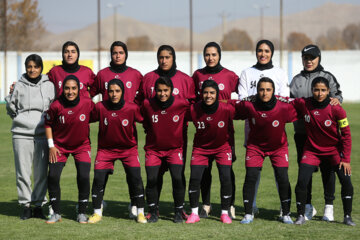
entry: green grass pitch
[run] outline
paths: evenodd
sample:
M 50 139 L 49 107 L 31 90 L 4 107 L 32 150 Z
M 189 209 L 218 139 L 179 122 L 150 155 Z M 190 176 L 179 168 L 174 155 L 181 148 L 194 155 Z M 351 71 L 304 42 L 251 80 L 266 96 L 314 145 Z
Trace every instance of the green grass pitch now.
M 213 207 L 213 215 L 208 219 L 202 220 L 196 224 L 176 224 L 172 223 L 173 211 L 173 205 L 171 183 L 169 173 L 165 174 L 164 185 L 160 201 L 160 221 L 155 224 L 139 224 L 128 218 L 127 206 L 129 202 L 128 189 L 123 168 L 120 162 L 116 163 L 114 174 L 109 178 L 104 199 L 107 203 L 107 207 L 104 211 L 103 220 L 97 224 L 87 224 L 81 225 L 76 222 L 75 209 L 77 198 L 76 173 L 73 158 L 69 159 L 61 177 L 62 199 L 61 205 L 63 221 L 57 224 L 49 225 L 45 224 L 44 220 L 36 219 L 21 221 L 19 217 L 21 211 L 17 203 L 17 197 L 11 135 L 11 120 L 6 114 L 5 105 L 1 104 L 0 110 L 0 239 L 280 239 L 360 239 L 360 203 L 359 198 L 360 172 L 360 104 L 343 104 L 347 112 L 352 132 L 352 181 L 354 186 L 353 219 L 358 225 L 354 228 L 341 224 L 343 217 L 339 180 L 336 184 L 336 198 L 334 203 L 335 223 L 328 223 L 321 221 L 324 205 L 323 192 L 320 173 L 315 173 L 313 183 L 313 204 L 318 212 L 314 219 L 302 226 L 286 225 L 277 221 L 280 206 L 272 168 L 267 158 L 264 163 L 257 201 L 260 212 L 252 224 L 246 225 L 239 224 L 243 215 L 242 188 L 244 180 L 244 156 L 245 150 L 243 146 L 243 122 L 235 121 L 237 161 L 233 164 L 236 177 L 236 218 L 231 225 L 224 225 L 219 221 L 220 211 L 219 182 L 216 167 L 213 168 L 213 182 L 211 199 Z M 294 220 L 296 211 L 294 190 L 297 178 L 297 172 L 296 153 L 293 138 L 293 125 L 288 123 L 287 130 L 289 144 L 290 162 L 289 175 L 292 188 L 292 204 L 291 211 Z M 138 128 L 139 138 L 139 147 L 144 185 L 146 177 L 144 169 L 144 135 L 140 124 Z M 97 124 L 91 124 L 92 156 L 94 160 L 96 152 L 97 136 Z M 190 159 L 194 129 L 190 123 L 189 132 L 188 159 Z M 189 160 L 186 165 L 187 187 L 190 173 Z M 188 197 L 186 193 L 186 211 L 190 211 Z M 92 214 L 92 207 L 89 203 L 88 215 Z M 91 171 L 91 182 L 92 184 L 93 171 Z

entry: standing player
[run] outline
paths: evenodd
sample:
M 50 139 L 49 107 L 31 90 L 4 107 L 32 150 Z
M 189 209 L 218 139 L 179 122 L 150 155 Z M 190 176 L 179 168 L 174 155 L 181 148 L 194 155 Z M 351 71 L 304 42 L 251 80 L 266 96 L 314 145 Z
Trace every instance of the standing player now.
M 107 90 L 108 94 L 107 100 L 97 103 L 91 114 L 91 121 L 99 121 L 98 146 L 97 155 L 95 160 L 94 175 L 94 179 L 92 189 L 92 198 L 94 213 L 89 219 L 88 223 L 95 223 L 100 221 L 102 217 L 102 212 L 101 205 L 107 181 L 109 174 L 112 174 L 114 169 L 114 163 L 118 158 L 122 161 L 128 181 L 129 189 L 132 189 L 132 201 L 137 209 L 137 221 L 141 223 L 146 223 L 146 219 L 144 215 L 144 189 L 141 176 L 141 172 L 138 152 L 137 147 L 137 140 L 135 136 L 135 122 L 142 122 L 142 118 L 139 107 L 134 103 L 128 102 L 124 100 L 125 90 L 123 82 L 117 78 L 109 81 Z
M 54 212 L 46 223 L 52 224 L 61 221 L 60 208 L 60 198 L 61 194 L 60 185 L 60 179 L 62 171 L 70 154 L 74 157 L 77 171 L 78 199 L 78 210 L 77 221 L 80 223 L 87 223 L 87 218 L 85 213 L 88 203 L 90 188 L 89 177 L 91 161 L 91 149 L 89 135 L 89 125 L 90 113 L 95 105 L 89 97 L 80 97 L 80 83 L 78 78 L 73 75 L 69 75 L 63 81 L 63 90 L 61 96 L 55 101 L 51 105 L 47 113 L 45 125 L 49 148 L 49 161 L 48 184 L 48 188 L 51 207 Z
M 110 66 L 103 69 L 98 72 L 96 76 L 95 81 L 90 90 L 90 93 L 92 97 L 98 94 L 101 94 L 103 100 L 108 100 L 108 95 L 107 90 L 109 81 L 113 79 L 118 79 L 122 81 L 126 89 L 125 93 L 124 100 L 128 102 L 134 102 L 135 98 L 137 94 L 143 77 L 139 71 L 126 65 L 126 61 L 128 57 L 128 52 L 126 44 L 120 41 L 116 41 L 112 43 L 110 49 L 111 59 Z
M 185 223 L 194 223 L 200 221 L 198 210 L 200 184 L 204 171 L 213 160 L 216 160 L 221 186 L 221 221 L 228 224 L 233 223 L 228 212 L 231 203 L 232 189 L 231 175 L 232 157 L 232 151 L 229 143 L 229 139 L 231 134 L 232 124 L 234 109 L 231 105 L 224 103 L 218 101 L 219 95 L 219 91 L 218 84 L 213 80 L 205 80 L 202 85 L 202 100 L 191 106 L 191 117 L 196 129 L 196 133 L 194 139 L 191 163 L 191 174 L 189 188 L 189 196 L 192 212 Z
M 139 105 L 146 99 L 150 99 L 154 97 L 155 93 L 154 88 L 156 80 L 160 77 L 166 77 L 170 78 L 173 84 L 173 90 L 172 94 L 177 98 L 186 99 L 192 104 L 195 100 L 195 88 L 194 83 L 191 77 L 184 73 L 176 69 L 177 68 L 176 61 L 176 56 L 174 48 L 168 45 L 163 45 L 159 47 L 157 53 L 158 67 L 155 71 L 150 72 L 145 75 L 141 84 L 139 93 L 136 100 Z M 185 179 L 185 175 L 184 173 L 185 169 L 187 146 L 187 122 L 184 122 L 183 133 L 184 142 L 183 149 L 183 153 L 184 167 L 182 175 L 184 188 L 186 187 Z M 166 167 L 162 167 L 159 172 L 158 187 L 159 198 L 162 187 L 163 177 L 162 177 L 166 170 Z M 185 219 L 187 216 L 186 214 L 184 210 L 183 214 Z
M 351 214 L 352 210 L 353 188 L 351 181 L 351 168 L 350 164 L 351 146 L 351 136 L 350 129 L 345 110 L 339 105 L 330 105 L 330 85 L 328 80 L 323 77 L 317 77 L 312 82 L 312 88 L 313 97 L 297 99 L 293 102 L 299 114 L 299 117 L 303 117 L 306 131 L 308 137 L 305 143 L 303 154 L 300 164 L 298 179 L 295 191 L 296 195 L 297 208 L 298 216 L 295 224 L 301 225 L 305 223 L 305 207 L 307 196 L 307 185 L 311 178 L 312 174 L 320 165 L 322 169 L 323 185 L 333 184 L 332 175 L 336 172 L 341 184 L 341 194 L 344 212 L 344 224 L 354 226 L 356 224 L 352 221 Z
M 158 222 L 158 217 L 157 213 L 158 205 L 158 191 L 157 184 L 160 167 L 163 163 L 169 169 L 172 179 L 173 194 L 175 211 L 174 222 L 180 224 L 183 220 L 183 209 L 185 190 L 182 174 L 183 170 L 183 128 L 186 114 L 189 108 L 189 104 L 187 100 L 175 97 L 172 94 L 174 88 L 169 77 L 160 77 L 154 84 L 156 96 L 150 99 L 145 99 L 141 109 L 144 120 L 143 124 L 146 134 L 146 142 L 144 147 L 145 151 L 145 162 L 147 177 L 146 196 L 149 208 L 148 222 Z
M 72 75 L 76 76 L 79 80 L 80 84 L 80 88 L 79 92 L 80 96 L 89 97 L 89 89 L 92 85 L 94 83 L 95 75 L 89 67 L 83 66 L 78 63 L 80 55 L 79 47 L 76 43 L 71 41 L 64 42 L 62 49 L 62 65 L 55 66 L 47 73 L 49 78 L 54 84 L 56 91 L 56 95 L 57 97 L 61 96 L 63 87 L 63 81 L 67 76 Z
M 277 182 L 283 216 L 282 217 L 282 222 L 288 224 L 292 224 L 293 222 L 290 217 L 291 191 L 288 175 L 289 158 L 288 149 L 288 144 L 285 129 L 285 124 L 296 120 L 297 115 L 293 106 L 285 102 L 282 97 L 275 97 L 275 84 L 270 78 L 264 77 L 259 80 L 257 84 L 257 95 L 236 103 L 236 118 L 245 119 L 249 120 L 250 130 L 246 147 L 246 159 L 245 157 L 246 173 L 243 189 L 243 196 L 245 211 L 245 215 L 241 223 L 248 224 L 252 222 L 254 217 L 252 209 L 255 191 L 255 186 L 263 164 L 264 158 L 269 155 L 274 171 Z
M 302 61 L 304 68 L 301 72 L 294 77 L 290 85 L 291 97 L 297 98 L 304 97 L 312 97 L 313 95 L 311 87 L 312 82 L 315 78 L 320 76 L 325 78 L 329 81 L 330 91 L 329 95 L 331 98 L 330 104 L 336 105 L 342 102 L 342 93 L 339 88 L 341 88 L 335 77 L 329 72 L 325 71 L 321 64 L 321 52 L 317 45 L 308 45 L 303 48 L 302 53 Z M 325 204 L 323 220 L 328 221 L 334 221 L 333 204 L 335 189 L 335 174 L 333 173 L 330 178 L 329 183 L 326 187 L 324 184 L 324 192 Z M 294 138 L 297 151 L 297 159 L 299 165 L 303 154 L 303 150 L 307 137 L 303 119 L 300 119 L 294 123 L 294 127 L 295 133 Z M 316 210 L 311 203 L 312 182 L 312 178 L 310 178 L 307 188 L 307 196 L 305 208 L 305 219 L 310 220 L 316 214 Z M 322 166 L 320 165 L 320 171 Z
M 275 85 L 276 90 L 275 95 L 283 96 L 284 97 L 288 97 L 290 93 L 288 83 L 288 79 L 284 70 L 278 67 L 274 67 L 272 63 L 272 59 L 274 52 L 274 46 L 272 42 L 268 40 L 260 40 L 256 46 L 256 53 L 257 63 L 251 67 L 248 68 L 242 71 L 239 82 L 238 92 L 239 96 L 239 101 L 249 96 L 255 95 L 257 92 L 257 84 L 259 80 L 263 77 L 267 77 L 273 80 Z M 256 183 L 253 209 L 255 214 L 258 213 L 258 209 L 256 205 L 256 201 L 257 191 L 260 181 L 260 173 L 259 178 Z M 250 129 L 248 119 L 245 122 L 245 148 L 247 143 L 249 131 Z M 280 212 L 280 218 L 282 215 L 281 210 Z
M 126 61 L 128 57 L 128 52 L 126 44 L 120 41 L 116 41 L 112 43 L 110 49 L 111 59 L 110 66 L 103 69 L 98 72 L 95 81 L 90 90 L 90 95 L 93 97 L 98 94 L 102 94 L 102 100 L 108 100 L 108 95 L 107 90 L 109 81 L 113 79 L 118 79 L 122 82 L 126 89 L 124 93 L 124 100 L 127 102 L 134 102 L 135 98 L 138 93 L 141 82 L 143 77 L 139 71 L 126 65 Z M 130 218 L 136 218 L 137 213 L 136 206 L 135 202 L 131 201 L 131 203 L 129 206 L 129 214 Z M 131 187 L 129 189 L 131 200 L 135 199 L 131 196 L 133 195 Z M 127 179 L 128 185 L 129 183 L 129 179 Z M 136 129 L 135 127 L 135 135 L 136 133 Z
M 210 42 L 205 45 L 203 52 L 203 58 L 207 66 L 194 72 L 193 77 L 195 85 L 197 99 L 201 100 L 201 93 L 202 85 L 205 80 L 214 80 L 217 84 L 219 89 L 218 100 L 227 100 L 231 99 L 231 92 L 237 92 L 239 77 L 233 72 L 225 68 L 220 64 L 221 56 L 221 48 L 216 42 Z M 203 205 L 200 213 L 200 217 L 205 218 L 209 215 L 211 207 L 210 206 L 210 196 L 212 176 L 211 177 L 212 161 L 210 161 L 207 168 L 205 168 L 201 184 L 201 190 L 203 201 Z M 231 217 L 235 218 L 235 209 L 234 205 L 235 199 L 235 175 L 231 166 L 232 195 L 230 211 Z M 234 162 L 236 160 L 234 138 L 234 130 L 232 125 L 232 131 L 230 135 L 229 142 L 232 149 L 232 158 Z M 232 124 L 231 120 L 230 124 Z

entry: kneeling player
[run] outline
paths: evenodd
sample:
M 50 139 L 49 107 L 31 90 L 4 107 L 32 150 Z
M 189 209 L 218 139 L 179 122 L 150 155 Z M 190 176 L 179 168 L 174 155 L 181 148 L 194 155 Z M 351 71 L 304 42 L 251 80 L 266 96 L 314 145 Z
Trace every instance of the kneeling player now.
M 101 220 L 102 216 L 102 212 L 101 205 L 105 189 L 109 174 L 113 174 L 114 163 L 118 158 L 122 161 L 126 174 L 127 181 L 129 185 L 130 196 L 137 207 L 137 221 L 141 223 L 147 223 L 146 219 L 144 215 L 144 190 L 141 176 L 141 172 L 138 152 L 137 147 L 137 140 L 135 136 L 135 122 L 142 122 L 143 119 L 140 113 L 140 109 L 135 103 L 125 102 L 124 97 L 125 91 L 123 83 L 118 79 L 112 79 L 108 85 L 108 100 L 97 103 L 91 114 L 91 121 L 99 121 L 98 148 L 94 170 L 94 177 L 92 189 L 92 198 L 94 213 L 89 219 L 88 223 L 95 223 Z
M 162 163 L 166 163 L 170 171 L 172 179 L 173 195 L 175 207 L 174 223 L 178 223 L 183 222 L 182 215 L 185 191 L 182 174 L 183 168 L 183 158 L 182 154 L 183 138 L 183 127 L 185 116 L 189 108 L 189 104 L 187 100 L 177 98 L 172 96 L 173 88 L 172 81 L 167 77 L 159 77 L 155 83 L 155 90 L 156 94 L 153 98 L 145 100 L 141 108 L 144 119 L 143 125 L 146 133 L 146 142 L 144 147 L 145 151 L 145 162 L 147 177 L 146 195 L 147 201 L 149 207 L 148 222 L 158 222 L 158 217 L 157 212 L 158 196 L 157 183 L 159 170 Z
M 331 105 L 329 95 L 330 89 L 328 79 L 321 77 L 317 77 L 312 82 L 312 89 L 313 97 L 297 99 L 293 102 L 300 116 L 304 117 L 305 128 L 308 137 L 305 143 L 303 155 L 300 164 L 298 179 L 295 191 L 296 195 L 297 209 L 298 216 L 295 224 L 301 225 L 305 223 L 305 205 L 307 197 L 307 186 L 312 176 L 312 174 L 320 164 L 322 171 L 324 189 L 328 189 L 329 184 L 333 184 L 331 177 L 336 172 L 341 184 L 341 195 L 343 204 L 344 216 L 344 225 L 356 226 L 352 220 L 351 215 L 352 210 L 353 188 L 351 181 L 351 168 L 350 164 L 351 146 L 351 134 L 345 111 L 340 105 Z
M 193 149 L 191 163 L 191 174 L 189 188 L 189 196 L 192 213 L 185 223 L 194 223 L 200 221 L 198 210 L 201 180 L 205 170 L 215 158 L 218 168 L 221 186 L 221 221 L 228 224 L 233 223 L 228 212 L 230 207 L 232 194 L 231 172 L 232 158 L 232 150 L 229 144 L 229 137 L 231 132 L 234 109 L 230 104 L 223 103 L 218 101 L 219 93 L 219 89 L 217 83 L 212 80 L 205 80 L 202 86 L 202 100 L 191 106 L 191 118 L 196 128 L 196 132 L 193 145 Z

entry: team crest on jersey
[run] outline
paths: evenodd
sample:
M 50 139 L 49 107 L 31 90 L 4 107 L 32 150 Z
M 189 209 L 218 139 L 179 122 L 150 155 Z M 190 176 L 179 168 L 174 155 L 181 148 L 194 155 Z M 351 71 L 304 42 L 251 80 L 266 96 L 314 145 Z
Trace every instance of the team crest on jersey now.
M 105 89 L 108 89 L 108 82 L 105 82 L 104 86 L 105 84 Z
M 223 128 L 225 125 L 224 121 L 220 121 L 219 123 L 218 121 L 218 126 L 219 128 Z
M 210 117 L 207 117 L 206 120 L 209 121 L 214 120 Z
M 304 114 L 304 121 L 308 123 L 310 123 L 310 116 L 306 114 L 305 116 Z
M 130 122 L 126 119 L 125 118 L 122 122 L 122 125 L 126 127 L 129 123 Z
M 107 118 L 104 118 L 104 123 L 107 127 L 108 123 Z
M 219 90 L 224 90 L 225 88 L 224 84 L 220 83 L 219 86 L 218 84 Z
M 80 89 L 83 89 L 84 86 L 83 83 L 80 82 Z
M 178 95 L 179 93 L 179 89 L 175 88 L 174 87 L 173 93 L 174 95 Z
M 321 114 L 317 111 L 315 111 L 314 114 L 315 115 L 319 116 Z
M 173 118 L 174 123 L 175 122 L 178 122 L 179 120 L 179 116 L 177 115 L 176 114 Z
M 72 110 L 69 110 L 68 113 L 68 115 L 70 115 L 74 113 Z
M 278 127 L 279 125 L 279 121 L 278 120 L 274 120 L 272 123 L 273 128 L 274 127 Z
M 256 121 L 255 122 L 255 118 L 250 119 L 252 120 L 252 124 L 255 125 Z
M 118 115 L 114 112 L 110 115 L 113 117 L 117 117 Z
M 59 87 L 60 89 L 62 85 L 62 81 L 59 81 L 58 83 Z
M 328 127 L 330 127 L 332 123 L 331 120 L 326 120 L 325 122 L 325 126 Z
M 79 118 L 81 122 L 82 121 L 85 121 L 86 117 L 86 115 L 85 114 L 81 114 Z
M 163 114 L 167 114 L 166 110 L 162 110 L 161 113 L 161 114 L 165 115 Z
M 129 80 L 127 83 L 126 81 L 126 86 L 127 88 L 131 88 L 132 86 L 132 84 Z
M 267 117 L 266 113 L 262 113 L 261 116 L 261 117 L 266 118 L 267 118 Z

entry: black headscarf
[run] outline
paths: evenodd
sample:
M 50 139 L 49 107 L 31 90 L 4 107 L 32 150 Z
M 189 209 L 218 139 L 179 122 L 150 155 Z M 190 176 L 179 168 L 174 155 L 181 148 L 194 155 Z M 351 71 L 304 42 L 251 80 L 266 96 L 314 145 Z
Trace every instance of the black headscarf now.
M 261 82 L 270 82 L 272 85 L 273 89 L 273 93 L 271 98 L 268 102 L 264 102 L 260 99 L 259 94 L 258 92 L 256 95 L 256 97 L 255 104 L 258 109 L 262 111 L 269 111 L 273 109 L 276 106 L 277 100 L 274 93 L 275 93 L 275 85 L 273 81 L 270 78 L 264 77 L 260 79 L 257 85 L 257 92 Z
M 42 59 L 39 55 L 35 54 L 32 54 L 28 56 L 25 61 L 25 70 L 27 67 L 27 65 L 31 62 L 29 61 L 33 61 L 37 67 L 41 67 L 40 75 L 39 76 L 35 78 L 31 78 L 26 72 L 24 75 L 24 77 L 30 82 L 34 84 L 36 84 L 41 80 L 42 76 L 41 74 L 43 70 L 43 63 Z
M 126 44 L 120 41 L 117 41 L 113 42 L 110 48 L 110 54 L 112 57 L 112 53 L 114 49 L 114 47 L 118 46 L 123 48 L 123 49 L 125 53 L 125 62 L 122 64 L 119 65 L 115 64 L 111 59 L 110 65 L 110 69 L 111 71 L 116 73 L 120 73 L 124 72 L 127 68 L 126 61 L 128 57 L 128 53 L 127 46 Z
M 271 55 L 270 60 L 267 64 L 262 64 L 258 62 L 252 67 L 254 67 L 259 70 L 262 71 L 264 70 L 273 68 L 272 59 L 274 52 L 274 46 L 272 42 L 268 40 L 261 40 L 257 43 L 256 48 L 256 53 L 257 53 L 260 46 L 260 45 L 264 44 L 268 45 L 271 51 Z
M 79 80 L 76 76 L 72 75 L 68 75 L 63 81 L 63 83 L 62 87 L 63 91 L 59 99 L 61 101 L 65 108 L 69 108 L 74 107 L 80 102 L 80 84 Z M 76 98 L 72 101 L 70 101 L 65 97 L 64 88 L 68 80 L 72 80 L 76 81 L 78 88 L 78 94 Z
M 125 92 L 125 90 L 124 85 L 122 81 L 118 79 L 113 79 L 108 82 L 108 87 L 107 92 L 109 95 L 109 90 L 111 85 L 117 85 L 121 88 L 122 92 L 121 98 L 119 102 L 117 103 L 113 103 L 110 98 L 110 95 L 109 98 L 107 101 L 108 105 L 111 110 L 119 110 L 124 106 L 125 102 L 124 98 Z
M 205 58 L 205 53 L 207 48 L 211 47 L 215 47 L 216 48 L 219 55 L 219 60 L 216 66 L 212 67 L 206 66 L 204 69 L 206 73 L 213 74 L 220 72 L 223 68 L 220 63 L 221 57 L 221 49 L 219 45 L 215 42 L 210 42 L 206 44 L 203 50 L 203 55 Z
M 154 97 L 157 104 L 161 109 L 166 109 L 170 107 L 173 104 L 174 100 L 174 96 L 172 95 L 173 89 L 174 89 L 173 84 L 170 78 L 165 76 L 162 76 L 157 79 L 155 83 L 155 92 L 157 89 L 157 87 L 159 84 L 163 84 L 170 87 L 170 96 L 168 100 L 164 102 L 160 101 L 155 94 L 155 97 Z
M 207 114 L 212 114 L 216 112 L 218 108 L 219 104 L 218 98 L 219 96 L 219 91 L 218 84 L 213 80 L 205 80 L 202 85 L 202 93 L 203 93 L 205 88 L 210 87 L 215 89 L 216 91 L 216 98 L 215 102 L 211 105 L 207 105 L 202 99 L 201 103 L 201 107 L 203 111 Z
M 322 109 L 329 105 L 330 101 L 330 99 L 329 95 L 321 102 L 317 101 L 314 97 L 311 97 L 311 102 L 314 107 L 314 108 L 318 109 Z
M 68 41 L 66 42 L 65 42 L 62 48 L 62 59 L 63 57 L 62 63 L 62 67 L 65 71 L 69 73 L 73 73 L 77 72 L 80 68 L 80 66 L 78 62 L 79 61 L 80 53 L 78 45 L 74 42 L 72 41 Z M 78 55 L 78 57 L 74 64 L 70 64 L 66 63 L 65 58 L 64 60 L 64 55 L 65 51 L 68 46 L 73 46 L 76 48 Z
M 157 59 L 159 59 L 159 57 L 160 53 L 164 50 L 170 51 L 172 56 L 173 56 L 173 61 L 171 69 L 170 69 L 167 71 L 162 70 L 159 65 L 156 71 L 159 75 L 159 76 L 163 76 L 171 78 L 172 77 L 176 74 L 176 67 L 177 69 L 176 60 L 176 56 L 175 51 L 173 47 L 169 45 L 163 45 L 161 46 L 160 46 L 157 52 Z

